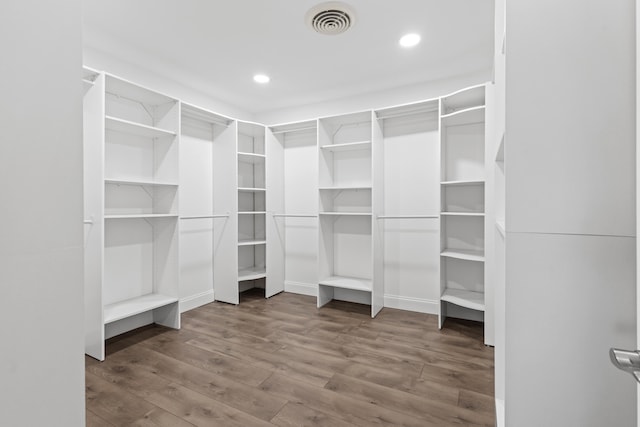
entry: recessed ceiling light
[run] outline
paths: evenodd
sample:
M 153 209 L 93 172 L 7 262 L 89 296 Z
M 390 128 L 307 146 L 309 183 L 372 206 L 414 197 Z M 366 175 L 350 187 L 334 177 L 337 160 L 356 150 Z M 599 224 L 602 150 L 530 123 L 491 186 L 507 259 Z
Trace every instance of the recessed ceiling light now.
M 407 48 L 415 46 L 420 42 L 421 38 L 419 34 L 414 33 L 411 33 L 404 35 L 399 41 L 400 46 Z
M 253 79 L 256 83 L 265 84 L 270 82 L 270 77 L 266 75 L 262 74 L 257 74 L 255 75 L 254 75 Z

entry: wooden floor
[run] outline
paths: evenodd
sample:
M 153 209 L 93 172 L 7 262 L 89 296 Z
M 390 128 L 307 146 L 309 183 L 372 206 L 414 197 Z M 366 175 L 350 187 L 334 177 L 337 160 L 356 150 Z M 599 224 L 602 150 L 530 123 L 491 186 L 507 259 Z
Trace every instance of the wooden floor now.
M 146 327 L 110 340 L 107 346 L 107 360 L 101 363 L 86 357 L 86 397 L 88 426 L 282 426 L 364 426 L 408 426 L 495 425 L 493 390 L 494 372 L 493 349 L 482 344 L 482 324 L 448 319 L 442 332 L 437 329 L 437 316 L 384 308 L 375 319 L 370 319 L 370 307 L 335 301 L 319 310 L 313 297 L 283 293 L 266 300 L 260 292 L 250 291 L 243 294 L 239 306 L 213 303 L 182 314 L 182 329 L 178 331 L 156 326 Z

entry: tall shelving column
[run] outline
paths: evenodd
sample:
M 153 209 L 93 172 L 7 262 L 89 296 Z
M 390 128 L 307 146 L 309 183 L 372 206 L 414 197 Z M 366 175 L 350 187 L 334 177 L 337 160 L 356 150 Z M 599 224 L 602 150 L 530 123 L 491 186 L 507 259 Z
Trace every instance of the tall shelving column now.
M 89 309 L 102 312 L 102 340 L 140 326 L 153 322 L 174 328 L 180 328 L 179 299 L 178 231 L 178 176 L 179 102 L 175 99 L 107 74 L 105 78 L 104 113 L 101 119 L 104 138 L 100 148 L 103 171 L 102 183 L 103 209 L 96 221 L 104 221 L 103 254 L 101 264 L 102 278 L 99 290 L 92 290 L 94 294 L 101 293 L 100 308 L 95 298 Z M 87 330 L 93 331 L 94 336 L 86 338 L 95 343 L 98 335 L 95 316 L 88 319 Z M 89 354 L 100 360 L 104 359 L 104 342 Z
M 376 151 L 380 148 L 381 138 L 376 138 L 376 145 L 372 140 L 372 111 L 320 119 L 318 131 L 319 163 L 319 264 L 318 307 L 322 307 L 333 299 L 341 299 L 354 292 L 365 299 L 372 307 L 372 318 L 382 307 L 381 277 L 374 278 L 374 260 L 374 256 L 381 256 L 374 246 L 378 231 L 372 220 L 378 205 L 374 196 L 374 184 L 377 180 L 375 174 L 374 161 L 383 157 Z
M 236 175 L 236 141 L 237 129 L 235 120 L 207 110 L 182 102 L 181 108 L 180 173 L 180 221 L 181 311 L 185 311 L 210 302 L 215 299 L 224 299 L 226 294 L 237 295 L 237 249 L 237 217 L 231 214 L 237 204 L 237 189 L 234 181 L 228 178 Z M 234 288 L 227 292 L 229 284 Z
M 238 293 L 256 287 L 264 289 L 267 275 L 266 266 L 266 170 L 265 129 L 263 125 L 247 122 L 238 122 L 237 151 L 237 178 L 238 256 Z M 239 302 L 238 298 L 235 303 Z
M 441 259 L 441 288 L 439 325 L 441 329 L 447 316 L 460 317 L 483 320 L 486 307 L 485 300 L 486 277 L 485 260 L 485 183 L 486 179 L 485 162 L 485 86 L 481 85 L 456 92 L 441 99 Z

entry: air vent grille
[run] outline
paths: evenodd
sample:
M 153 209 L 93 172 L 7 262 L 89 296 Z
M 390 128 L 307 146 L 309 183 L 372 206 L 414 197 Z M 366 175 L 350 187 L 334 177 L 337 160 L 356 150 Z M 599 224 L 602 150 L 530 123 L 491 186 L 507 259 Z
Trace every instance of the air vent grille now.
M 350 8 L 345 4 L 338 2 L 321 3 L 307 12 L 307 24 L 316 32 L 325 35 L 337 35 L 345 32 L 354 24 L 354 15 Z

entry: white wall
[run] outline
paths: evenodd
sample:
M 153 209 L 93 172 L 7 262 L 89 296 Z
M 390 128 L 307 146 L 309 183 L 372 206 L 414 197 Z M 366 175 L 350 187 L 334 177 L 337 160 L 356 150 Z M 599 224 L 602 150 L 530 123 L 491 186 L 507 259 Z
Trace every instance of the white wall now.
M 211 111 L 237 119 L 250 121 L 254 120 L 254 115 L 238 107 L 228 103 L 211 97 L 196 89 L 189 86 L 188 82 L 180 82 L 165 76 L 156 71 L 148 70 L 116 58 L 109 54 L 84 46 L 83 51 L 83 57 L 84 65 L 98 70 L 107 72 L 150 88 L 157 91 L 179 99 L 183 101 Z
M 636 391 L 633 379 L 613 367 L 608 358 L 608 347 L 635 348 L 635 93 L 635 12 L 633 0 L 606 2 L 592 0 L 540 1 L 513 0 L 507 3 L 506 102 L 506 143 L 505 147 L 507 252 L 506 266 L 506 425 L 522 427 L 546 425 L 579 426 L 630 426 L 636 424 Z
M 0 225 L 0 281 L 2 289 L 0 300 L 0 336 L 3 342 L 0 354 L 0 426 L 84 426 L 83 276 L 82 134 L 81 37 L 80 1 L 29 0 L 2 2 L 0 6 L 0 50 L 3 56 L 0 62 L 0 128 L 3 132 L 0 147 L 0 166 L 2 217 Z

